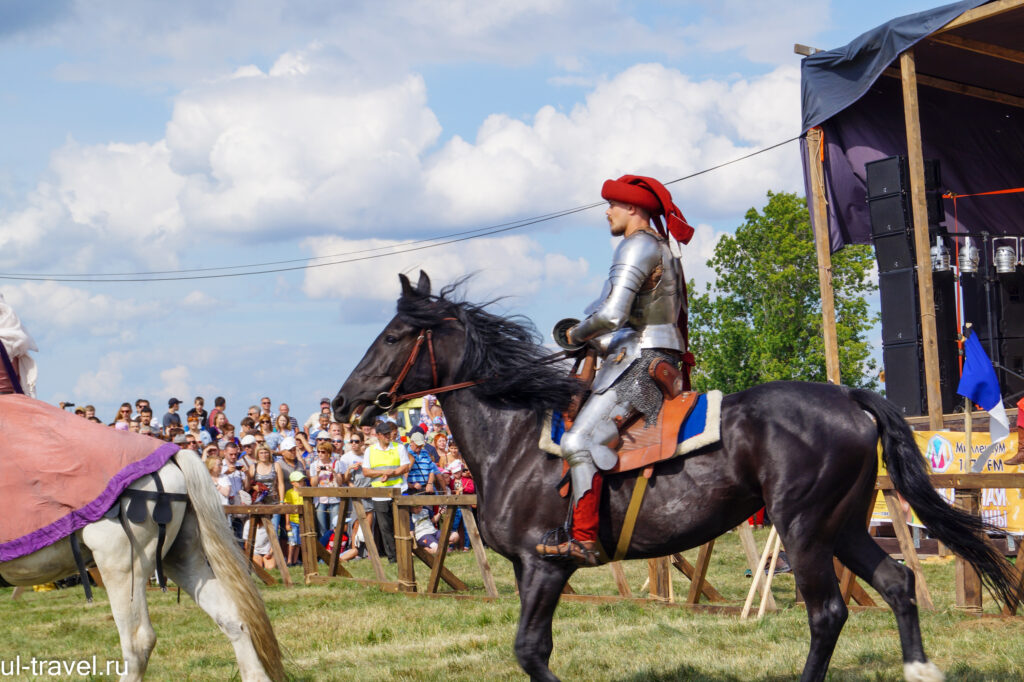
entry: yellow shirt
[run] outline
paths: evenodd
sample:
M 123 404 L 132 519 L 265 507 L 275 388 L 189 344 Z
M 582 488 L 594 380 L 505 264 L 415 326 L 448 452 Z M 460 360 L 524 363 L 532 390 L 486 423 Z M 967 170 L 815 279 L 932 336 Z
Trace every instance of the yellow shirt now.
M 294 487 L 290 487 L 284 494 L 283 504 L 303 505 L 303 497 L 296 491 Z M 295 513 L 296 514 L 288 514 L 288 520 L 292 523 L 299 524 L 299 514 Z

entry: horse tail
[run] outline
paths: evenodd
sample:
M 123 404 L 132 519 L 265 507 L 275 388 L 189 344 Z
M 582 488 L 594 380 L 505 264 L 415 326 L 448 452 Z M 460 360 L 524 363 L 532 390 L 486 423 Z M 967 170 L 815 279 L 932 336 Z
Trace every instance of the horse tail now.
M 267 675 L 276 682 L 286 679 L 280 648 L 268 617 L 263 600 L 246 570 L 243 556 L 227 524 L 220 500 L 210 482 L 209 474 L 199 458 L 191 451 L 181 450 L 175 456 L 176 463 L 184 474 L 188 496 L 195 510 L 199 525 L 202 548 L 214 574 L 237 607 L 241 621 L 246 626 L 256 652 Z
M 1020 599 L 1020 588 L 1014 569 L 1001 553 L 987 539 L 986 532 L 1003 532 L 977 517 L 950 505 L 932 486 L 924 460 L 915 442 L 911 429 L 893 404 L 874 392 L 862 389 L 852 389 L 849 397 L 876 418 L 883 449 L 883 458 L 894 487 L 908 502 L 931 534 L 968 562 L 977 570 L 986 586 L 1005 604 L 1017 604 Z

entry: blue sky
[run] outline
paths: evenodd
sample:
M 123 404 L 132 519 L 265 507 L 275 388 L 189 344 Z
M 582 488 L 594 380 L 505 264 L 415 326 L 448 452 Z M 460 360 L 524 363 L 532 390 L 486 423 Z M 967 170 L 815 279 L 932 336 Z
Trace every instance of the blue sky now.
M 598 201 L 601 180 L 628 172 L 673 179 L 794 136 L 799 128 L 799 58 L 791 52 L 795 42 L 832 49 L 889 18 L 932 7 L 928 2 L 744 2 L 734 1 L 644 2 L 551 0 L 340 3 L 261 0 L 120 3 L 68 0 L 50 3 L 6 2 L 0 11 L 0 272 L 70 274 L 212 268 L 338 254 L 481 227 Z M 40 398 L 95 404 L 106 420 L 122 401 L 147 396 L 160 411 L 168 397 L 226 396 L 232 420 L 264 394 L 306 415 L 321 395 L 332 395 L 393 311 L 398 272 L 426 269 L 437 285 L 475 271 L 470 297 L 506 295 L 505 308 L 530 315 L 545 334 L 555 320 L 578 313 L 598 292 L 612 249 L 600 209 L 495 236 L 367 261 L 278 274 L 171 282 L 95 283 L 0 280 L 0 289 L 39 342 Z M 671 187 L 677 203 L 699 231 L 683 255 L 688 275 L 704 283 L 713 245 L 771 190 L 803 191 L 797 144 Z

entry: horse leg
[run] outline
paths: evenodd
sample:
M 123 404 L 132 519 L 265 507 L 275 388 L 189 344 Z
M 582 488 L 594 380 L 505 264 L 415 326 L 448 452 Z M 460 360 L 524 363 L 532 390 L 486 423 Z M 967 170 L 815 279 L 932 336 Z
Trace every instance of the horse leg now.
M 942 673 L 926 656 L 924 652 L 916 601 L 914 573 L 888 556 L 870 536 L 864 527 L 859 525 L 841 534 L 837 544 L 836 555 L 844 565 L 875 588 L 891 608 L 896 618 L 902 651 L 905 679 L 909 682 L 934 682 L 945 679 Z
M 132 529 L 140 548 L 146 548 L 141 552 L 133 552 L 128 538 L 117 522 L 104 519 L 87 526 L 82 530 L 82 542 L 90 549 L 105 586 L 115 623 L 118 629 L 125 669 L 120 682 L 141 681 L 147 668 L 150 655 L 156 643 L 156 637 L 149 618 L 146 591 L 148 580 L 155 570 L 154 556 L 156 539 L 155 526 L 150 534 L 144 526 L 134 525 Z
M 269 680 L 236 604 L 220 580 L 216 578 L 206 559 L 201 543 L 198 524 L 194 511 L 189 507 L 176 540 L 164 560 L 164 566 L 167 576 L 183 589 L 215 622 L 232 643 L 239 667 L 240 678 L 244 681 Z
M 521 609 L 515 644 L 515 653 L 520 666 L 533 680 L 554 681 L 558 679 L 547 666 L 553 648 L 552 631 L 552 619 L 563 588 L 571 575 L 575 570 L 575 566 L 547 561 L 531 555 L 513 562 L 519 586 Z
M 796 583 L 805 599 L 811 637 L 809 652 L 801 678 L 801 682 L 819 682 L 824 680 L 837 640 L 848 615 L 848 610 L 842 598 L 837 578 L 833 566 L 831 549 L 818 544 L 801 543 L 798 538 L 791 537 L 797 533 L 784 533 L 784 540 Z M 812 532 L 806 537 L 815 537 Z

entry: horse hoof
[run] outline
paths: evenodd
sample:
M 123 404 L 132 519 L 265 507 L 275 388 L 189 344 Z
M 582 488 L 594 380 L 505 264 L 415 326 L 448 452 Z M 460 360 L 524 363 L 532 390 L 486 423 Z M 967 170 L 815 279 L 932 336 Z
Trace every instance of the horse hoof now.
M 943 682 L 945 679 L 943 672 L 933 663 L 929 661 L 923 662 L 913 662 L 904 664 L 904 677 L 907 682 Z

